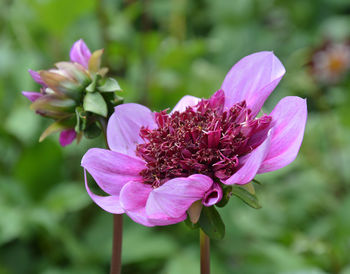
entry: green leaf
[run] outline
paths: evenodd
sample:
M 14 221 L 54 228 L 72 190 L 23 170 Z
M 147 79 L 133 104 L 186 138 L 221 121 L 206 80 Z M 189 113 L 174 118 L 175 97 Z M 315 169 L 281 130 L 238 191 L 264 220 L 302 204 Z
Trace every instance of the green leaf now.
M 86 87 L 86 91 L 89 92 L 94 92 L 96 91 L 96 87 L 97 83 L 101 78 L 101 76 L 97 74 L 96 73 L 93 77 L 93 81 Z
M 113 78 L 108 78 L 104 80 L 101 85 L 97 87 L 97 90 L 101 92 L 109 92 L 122 91 L 122 90 L 119 85 L 117 81 Z
M 232 194 L 233 194 L 239 198 L 248 205 L 252 207 L 253 208 L 257 209 L 261 208 L 261 205 L 260 205 L 256 196 L 245 189 L 241 187 L 237 186 L 233 186 L 232 189 Z
M 92 92 L 94 93 L 88 93 L 85 95 L 83 104 L 84 108 L 85 111 L 89 111 L 102 116 L 105 117 L 107 117 L 107 106 L 105 101 L 101 94 L 96 92 Z
M 97 123 L 93 123 L 87 127 L 84 131 L 84 136 L 89 139 L 92 139 L 98 137 L 101 133 L 101 129 L 95 124 Z
M 201 215 L 199 220 L 199 224 L 202 229 L 211 239 L 220 240 L 224 238 L 225 234 L 225 226 L 218 212 L 213 205 L 212 207 L 203 207 Z
M 232 186 L 225 186 L 224 184 L 223 189 L 223 196 L 219 203 L 216 204 L 217 207 L 223 207 L 227 204 L 229 200 L 232 195 Z

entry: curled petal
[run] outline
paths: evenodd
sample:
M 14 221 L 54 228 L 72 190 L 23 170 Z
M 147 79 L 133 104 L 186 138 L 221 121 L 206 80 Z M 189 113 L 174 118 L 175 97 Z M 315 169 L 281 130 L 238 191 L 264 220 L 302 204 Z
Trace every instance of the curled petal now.
M 74 129 L 66 129 L 68 130 L 64 130 L 60 133 L 59 142 L 61 146 L 66 146 L 72 143 L 76 137 L 76 133 Z
M 84 168 L 85 186 L 87 191 L 92 200 L 105 211 L 115 214 L 120 214 L 124 213 L 124 211 L 120 204 L 119 200 L 119 196 L 115 195 L 109 196 L 102 196 L 94 194 L 89 188 L 86 176 L 86 171 Z
M 146 127 L 150 129 L 153 129 L 157 127 L 154 118 L 154 114 L 147 108 L 138 104 L 131 103 L 127 104 L 123 104 L 116 107 L 114 112 L 110 118 L 108 123 L 107 130 L 107 136 L 108 144 L 111 150 L 126 154 L 131 156 L 135 156 L 136 145 L 144 142 L 140 135 L 140 131 L 141 127 Z
M 234 104 L 245 100 L 248 106 L 252 111 L 253 117 L 259 112 L 265 101 L 277 85 L 285 73 L 285 70 L 282 64 L 276 56 L 271 52 L 266 51 L 262 52 L 257 52 L 245 57 L 233 66 L 226 76 L 221 87 L 224 91 L 226 96 L 225 101 L 225 107 L 229 108 Z
M 222 182 L 227 185 L 238 184 L 246 184 L 250 182 L 255 176 L 258 170 L 266 156 L 269 150 L 271 135 L 270 131 L 268 135 L 264 142 L 250 153 L 244 156 L 239 159 L 240 164 L 240 168 L 230 178 Z
M 86 68 L 87 70 L 88 66 L 88 63 L 91 56 L 91 53 L 89 49 L 85 43 L 81 38 L 80 40 L 76 41 L 73 45 L 70 52 L 70 58 L 72 62 L 75 62 L 80 64 Z
M 307 117 L 307 107 L 306 100 L 299 97 L 292 96 L 283 98 L 276 106 L 270 115 L 274 124 L 271 140 L 271 144 L 268 153 L 261 166 L 258 173 L 264 173 L 279 169 L 291 163 L 296 157 L 300 148 L 304 134 Z
M 205 194 L 211 187 L 213 183 L 212 179 L 204 175 L 197 174 L 184 178 L 175 178 L 168 181 L 161 186 L 155 189 L 150 194 L 146 206 L 146 210 L 147 216 L 151 219 L 178 218 L 184 215 L 187 210 L 194 202 L 203 198 Z
M 212 188 L 206 192 L 203 198 L 202 202 L 204 206 L 208 207 L 213 205 L 217 203 L 222 199 L 223 193 L 222 189 L 218 183 L 214 183 L 212 186 Z
M 198 104 L 198 102 L 202 99 L 193 96 L 187 95 L 183 97 L 182 97 L 178 103 L 176 105 L 171 112 L 172 113 L 176 112 L 177 111 L 181 112 L 185 111 L 187 107 L 192 107 Z
M 136 158 L 116 152 L 104 149 L 93 148 L 93 149 L 88 150 L 82 159 L 81 164 L 92 176 L 103 191 L 111 195 L 119 195 L 120 191 L 124 185 L 130 181 L 138 181 L 143 179 L 139 174 L 140 171 L 145 168 L 144 162 Z
M 139 209 L 143 207 L 145 207 L 148 197 L 150 193 L 153 189 L 151 185 L 142 183 L 143 182 L 130 181 L 123 187 L 120 193 L 120 200 L 123 208 L 126 210 L 130 211 Z
M 36 101 L 39 98 L 43 96 L 44 95 L 38 92 L 22 91 L 22 95 L 23 95 L 32 102 Z

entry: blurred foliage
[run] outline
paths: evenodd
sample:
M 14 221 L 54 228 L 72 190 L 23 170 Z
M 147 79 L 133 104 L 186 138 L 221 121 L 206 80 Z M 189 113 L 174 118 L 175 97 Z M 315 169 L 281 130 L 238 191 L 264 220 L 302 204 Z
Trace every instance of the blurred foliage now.
M 348 0 L 289 1 L 273 0 L 215 0 L 142 0 L 2 0 L 0 4 L 0 114 L 2 118 L 0 125 L 0 274 L 25 273 L 59 274 L 64 273 L 108 273 L 111 250 L 112 217 L 92 203 L 84 188 L 80 163 L 81 156 L 90 146 L 103 147 L 103 140 L 83 141 L 79 146 L 73 145 L 63 149 L 58 144 L 56 135 L 41 143 L 37 143 L 40 133 L 49 124 L 29 110 L 29 102 L 20 94 L 22 90 L 39 89 L 26 70 L 48 68 L 57 60 L 68 60 L 69 47 L 79 38 L 83 38 L 92 50 L 105 47 L 104 63 L 111 68 L 110 75 L 116 78 L 125 91 L 126 102 L 141 102 L 156 110 L 172 107 L 185 93 L 206 98 L 218 89 L 227 71 L 237 60 L 255 51 L 274 50 L 286 67 L 287 73 L 263 109 L 268 113 L 277 101 L 287 95 L 298 95 L 308 99 L 309 115 L 305 138 L 300 154 L 294 163 L 279 171 L 258 176 L 263 185 L 256 188 L 263 208 L 258 210 L 251 209 L 236 198 L 220 211 L 226 224 L 226 236 L 224 240 L 212 242 L 212 273 L 274 273 L 293 274 L 350 273 L 350 107 L 350 81 L 348 77 L 335 85 L 319 86 L 307 68 L 312 51 L 328 39 L 341 40 L 350 37 L 350 4 Z M 134 223 L 126 217 L 123 247 L 123 273 L 198 273 L 199 258 L 198 235 L 182 224 L 167 227 L 147 228 Z

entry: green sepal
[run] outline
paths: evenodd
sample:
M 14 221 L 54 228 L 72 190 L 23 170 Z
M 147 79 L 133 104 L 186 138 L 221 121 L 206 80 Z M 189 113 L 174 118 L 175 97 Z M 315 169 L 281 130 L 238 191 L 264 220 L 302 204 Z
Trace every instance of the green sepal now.
M 85 111 L 93 112 L 94 113 L 100 115 L 104 117 L 107 117 L 108 110 L 107 109 L 107 105 L 103 97 L 100 93 L 96 92 L 92 92 L 94 93 L 87 93 L 84 98 L 83 105 Z
M 74 125 L 74 123 L 73 119 L 66 119 L 64 120 L 56 121 L 47 128 L 46 129 L 41 135 L 39 139 L 39 142 L 42 142 L 45 138 L 54 133 L 64 130 L 72 128 Z
M 261 185 L 263 184 L 259 181 L 255 179 L 254 179 L 251 181 L 259 185 Z
M 100 85 L 97 88 L 98 91 L 103 92 L 111 92 L 122 91 L 122 90 L 119 85 L 117 81 L 113 78 L 108 78 L 100 81 Z
M 87 116 L 88 114 L 84 111 L 82 107 L 78 106 L 75 111 L 76 113 L 76 120 L 75 131 L 78 132 L 82 131 L 86 129 L 87 120 Z
M 101 76 L 97 74 L 96 73 L 93 77 L 93 79 L 91 83 L 86 87 L 86 91 L 89 92 L 94 92 L 96 91 L 96 87 L 97 83 L 101 78 Z
M 202 230 L 212 239 L 216 240 L 220 240 L 224 238 L 225 234 L 225 225 L 222 220 L 220 215 L 213 205 L 212 207 L 203 207 L 200 218 L 198 222 L 199 225 Z
M 248 205 L 253 208 L 257 209 L 261 208 L 261 205 L 260 205 L 257 197 L 256 196 L 245 189 L 241 187 L 237 186 L 233 186 L 232 189 L 232 194 L 233 194 L 239 198 Z
M 223 194 L 222 198 L 219 203 L 216 204 L 217 207 L 223 207 L 227 204 L 229 200 L 232 195 L 232 186 L 229 185 L 229 186 L 224 185 L 222 188 L 223 188 Z
M 96 123 L 93 123 L 88 126 L 87 127 L 84 131 L 84 136 L 89 139 L 92 139 L 98 137 L 101 133 L 101 128 L 96 125 Z
M 188 227 L 192 230 L 198 229 L 200 226 L 199 227 L 199 222 L 198 222 L 195 224 L 192 223 L 189 217 L 189 215 L 186 220 L 184 222 L 186 225 Z

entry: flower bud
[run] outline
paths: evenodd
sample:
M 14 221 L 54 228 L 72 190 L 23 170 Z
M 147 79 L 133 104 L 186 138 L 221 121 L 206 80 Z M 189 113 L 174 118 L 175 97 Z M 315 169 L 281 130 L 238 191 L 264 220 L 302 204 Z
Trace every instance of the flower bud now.
M 114 93 L 122 90 L 115 79 L 106 77 L 107 68 L 101 68 L 101 61 L 103 50 L 98 50 L 92 53 L 90 51 L 82 39 L 75 42 L 70 52 L 70 62 L 59 62 L 55 64 L 55 68 L 38 71 L 28 70 L 34 81 L 41 85 L 40 92 L 23 91 L 22 94 L 32 102 L 31 108 L 39 114 L 55 121 L 41 136 L 39 141 L 41 141 L 49 135 L 55 132 L 61 132 L 60 137 L 60 144 L 64 146 L 69 144 L 75 139 L 79 140 L 82 134 L 88 138 L 92 138 L 96 137 L 100 134 L 101 130 L 99 123 L 100 119 L 105 119 L 110 115 L 114 107 L 122 102 L 122 99 Z

